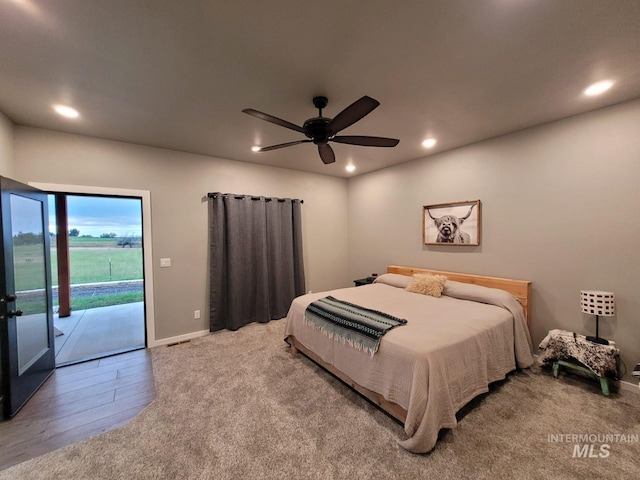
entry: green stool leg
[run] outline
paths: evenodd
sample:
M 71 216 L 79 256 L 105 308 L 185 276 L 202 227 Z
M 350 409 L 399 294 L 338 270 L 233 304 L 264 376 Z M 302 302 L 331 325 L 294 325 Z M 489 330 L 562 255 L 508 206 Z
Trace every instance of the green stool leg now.
M 571 363 L 563 360 L 559 360 L 554 362 L 552 368 L 553 375 L 556 379 L 558 376 L 560 366 L 563 366 L 589 374 L 599 379 L 602 391 L 605 396 L 609 396 L 609 392 L 608 379 L 605 377 L 600 377 L 596 375 L 589 369 L 585 367 Z
M 603 394 L 606 396 L 610 395 L 609 394 L 609 391 L 607 378 L 603 377 L 600 377 L 600 382 Z

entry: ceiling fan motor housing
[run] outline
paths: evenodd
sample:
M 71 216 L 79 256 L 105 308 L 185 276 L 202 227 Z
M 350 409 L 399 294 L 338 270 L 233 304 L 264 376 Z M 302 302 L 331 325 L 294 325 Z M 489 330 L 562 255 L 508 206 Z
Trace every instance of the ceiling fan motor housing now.
M 304 122 L 303 127 L 305 134 L 308 138 L 312 139 L 313 143 L 317 145 L 322 145 L 327 143 L 329 139 L 326 127 L 332 118 L 322 117 L 321 116 L 308 119 Z

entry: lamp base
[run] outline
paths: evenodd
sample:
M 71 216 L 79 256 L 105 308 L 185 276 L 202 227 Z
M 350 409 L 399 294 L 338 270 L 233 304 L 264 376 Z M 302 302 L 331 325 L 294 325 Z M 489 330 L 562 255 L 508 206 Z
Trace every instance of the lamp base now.
M 604 345 L 609 345 L 609 341 L 605 339 L 598 337 L 590 336 L 586 336 L 586 340 L 591 342 L 594 343 Z

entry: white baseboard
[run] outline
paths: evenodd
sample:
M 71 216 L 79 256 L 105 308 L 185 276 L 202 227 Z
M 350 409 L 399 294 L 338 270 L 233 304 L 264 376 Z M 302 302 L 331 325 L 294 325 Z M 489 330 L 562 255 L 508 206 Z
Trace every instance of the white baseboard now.
M 640 394 L 640 383 L 638 386 L 637 384 L 625 381 L 620 381 L 620 390 L 622 391 L 634 393 L 636 394 Z
M 177 336 L 155 340 L 148 343 L 148 348 L 150 348 L 167 345 L 169 344 L 182 342 L 211 334 L 209 330 L 204 330 Z

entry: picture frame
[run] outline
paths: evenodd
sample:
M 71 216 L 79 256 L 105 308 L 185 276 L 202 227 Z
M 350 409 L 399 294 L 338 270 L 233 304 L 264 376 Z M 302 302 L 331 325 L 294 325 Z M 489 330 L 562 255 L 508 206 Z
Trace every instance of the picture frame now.
M 481 220 L 481 200 L 476 200 L 427 205 L 423 205 L 423 245 L 464 246 L 480 246 Z

